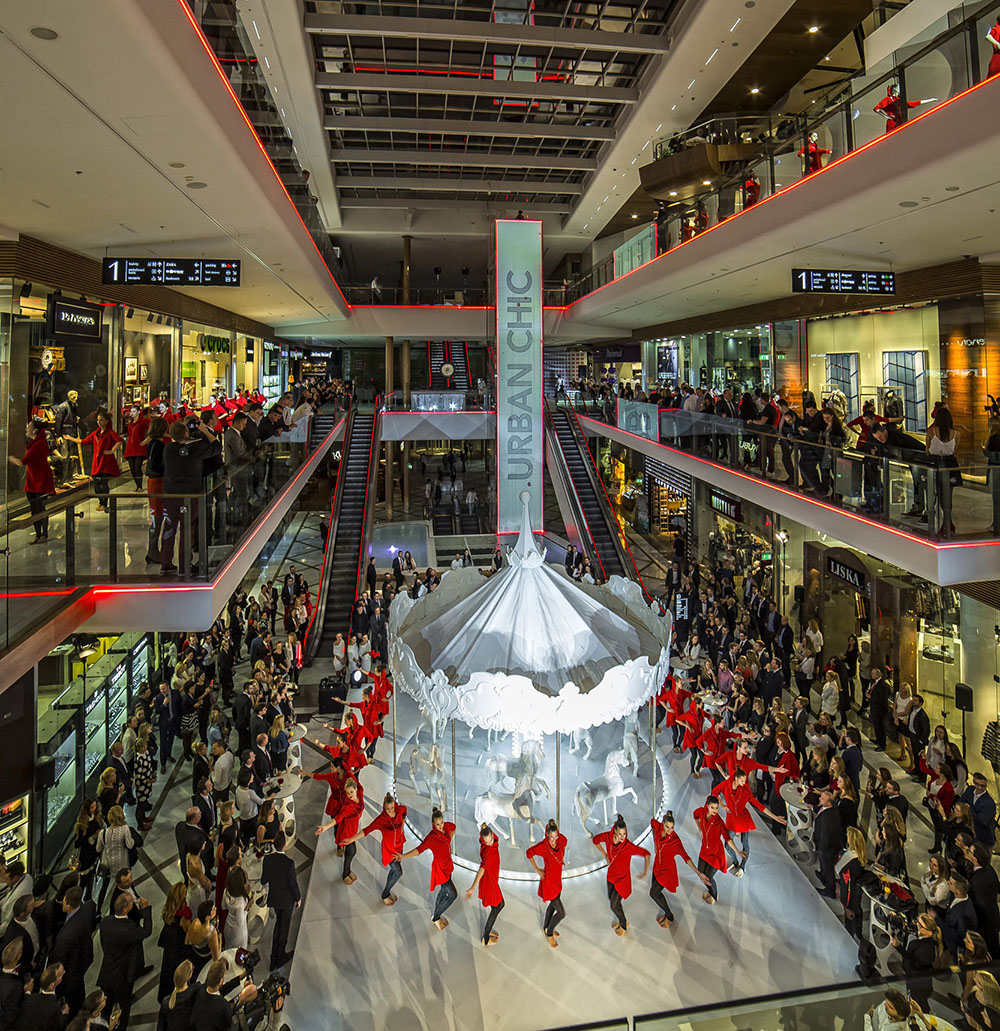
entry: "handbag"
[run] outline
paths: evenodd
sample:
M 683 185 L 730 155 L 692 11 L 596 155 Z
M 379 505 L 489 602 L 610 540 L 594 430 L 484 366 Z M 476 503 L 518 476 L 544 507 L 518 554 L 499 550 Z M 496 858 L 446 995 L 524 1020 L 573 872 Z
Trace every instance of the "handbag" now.
M 135 829 L 129 828 L 129 832 L 133 842 L 133 845 L 127 849 L 127 853 L 130 867 L 134 867 L 138 861 L 138 850 L 144 843 L 144 839 Z
M 186 712 L 182 718 L 180 726 L 182 734 L 194 733 L 199 724 L 198 719 L 198 714 L 194 711 Z
M 959 467 L 957 458 L 953 455 L 945 456 L 944 466 L 949 470 L 949 480 L 952 487 L 961 486 L 963 483 L 963 477 Z

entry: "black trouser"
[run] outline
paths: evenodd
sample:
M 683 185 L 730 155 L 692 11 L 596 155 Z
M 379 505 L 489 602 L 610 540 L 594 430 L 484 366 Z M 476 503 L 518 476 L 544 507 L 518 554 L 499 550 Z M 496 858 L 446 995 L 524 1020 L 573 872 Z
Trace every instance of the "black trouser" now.
M 127 460 L 131 474 L 138 490 L 142 490 L 142 482 L 143 464 L 146 456 L 128 456 Z
M 547 936 L 552 937 L 558 924 L 565 918 L 565 907 L 561 900 L 561 893 L 550 901 L 546 909 L 543 925 L 543 931 Z
M 106 1004 L 103 1012 L 106 1018 L 109 1018 L 116 1004 L 121 1008 L 120 1016 L 117 1026 L 118 1031 L 126 1031 L 130 1015 L 131 1005 L 134 993 L 134 984 L 125 984 L 120 986 L 108 985 L 100 985 L 106 997 Z
M 33 516 L 38 516 L 45 512 L 46 508 L 46 494 L 42 492 L 25 492 L 29 502 L 30 511 Z M 48 517 L 34 521 L 34 527 L 36 538 L 47 537 L 48 533 Z
M 703 858 L 699 858 L 697 865 L 699 872 L 708 877 L 709 883 L 707 890 L 713 899 L 718 899 L 718 890 L 715 882 L 716 868 L 712 866 Z
M 934 830 L 933 852 L 940 851 L 945 831 L 945 821 L 939 808 L 935 806 L 927 806 Z
M 691 772 L 694 773 L 701 770 L 703 758 L 703 753 L 696 745 L 692 745 L 690 749 L 690 762 Z
M 885 751 L 887 746 L 886 735 L 886 730 L 887 710 L 875 709 L 870 709 L 870 717 L 873 727 L 873 734 L 875 741 L 875 746 L 880 750 Z
M 343 878 L 346 879 L 351 875 L 351 866 L 357 852 L 357 843 L 351 843 L 343 846 L 344 857 L 343 870 Z
M 497 917 L 506 904 L 502 900 L 498 905 L 490 907 L 490 911 L 485 924 L 483 934 L 483 938 L 484 944 L 488 943 L 491 934 Z
M 439 887 L 431 920 L 435 922 L 441 919 L 444 913 L 451 905 L 457 897 L 457 891 L 451 878 L 445 882 Z
M 610 881 L 607 884 L 609 903 L 612 912 L 615 917 L 618 924 L 623 930 L 627 930 L 627 920 L 624 913 L 622 898 Z
M 198 508 L 191 498 L 169 497 L 164 499 L 164 520 L 160 548 L 161 569 L 166 570 L 173 565 L 174 547 L 174 538 L 178 537 L 177 567 L 183 571 L 185 564 L 185 559 L 192 541 L 185 541 L 183 508 L 189 505 L 191 510 L 190 515 L 191 533 L 192 539 L 197 539 L 198 517 Z
M 152 808 L 148 800 L 147 801 L 137 803 L 136 810 L 136 819 L 139 824 L 145 824 L 147 821 Z
M 666 919 L 670 921 L 674 921 L 674 916 L 670 908 L 664 893 L 664 888 L 658 881 L 655 876 L 651 876 L 649 894 L 651 898 L 656 904 Z
M 286 957 L 286 949 L 292 914 L 292 908 L 274 908 L 275 918 L 270 959 L 270 967 L 272 970 L 284 964 Z
M 832 897 L 835 895 L 836 884 L 835 867 L 838 852 L 826 850 L 818 852 L 820 878 L 822 883 L 824 892 Z
M 99 505 L 103 507 L 107 506 L 110 489 L 109 483 L 111 477 L 107 474 L 95 474 L 92 478 L 93 490 L 97 496 Z
M 671 727 L 673 746 L 675 748 L 680 748 L 683 740 L 683 735 L 684 729 L 682 725 L 676 723 Z

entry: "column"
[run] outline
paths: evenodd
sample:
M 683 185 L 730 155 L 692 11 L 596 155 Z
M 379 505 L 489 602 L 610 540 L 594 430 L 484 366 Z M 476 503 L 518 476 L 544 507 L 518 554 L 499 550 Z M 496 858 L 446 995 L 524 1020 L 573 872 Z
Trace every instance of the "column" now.
M 409 409 L 411 402 L 411 384 L 410 339 L 402 341 L 400 359 L 400 387 L 402 391 L 403 407 Z M 402 238 L 403 246 L 402 282 L 402 303 L 407 306 L 410 302 L 411 260 L 411 251 L 412 237 L 405 234 Z M 403 445 L 402 462 L 402 490 L 404 511 L 409 514 L 410 500 L 410 469 L 411 459 L 410 444 L 407 440 Z
M 390 522 L 393 518 L 393 442 L 385 441 L 385 491 L 386 517 Z M 390 336 L 385 336 L 385 395 L 387 402 L 394 388 L 394 338 Z

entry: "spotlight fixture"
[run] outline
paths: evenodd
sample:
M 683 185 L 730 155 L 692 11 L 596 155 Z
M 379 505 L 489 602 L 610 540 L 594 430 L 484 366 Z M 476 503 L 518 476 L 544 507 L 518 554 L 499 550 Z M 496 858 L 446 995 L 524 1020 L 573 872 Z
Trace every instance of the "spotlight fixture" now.
M 20 297 L 25 298 L 30 297 L 32 292 L 33 284 L 28 282 L 24 282 L 20 290 Z
M 134 314 L 134 308 L 128 307 L 126 314 L 126 318 L 131 319 Z
M 819 32 L 819 26 L 815 25 L 811 25 L 808 29 L 809 34 L 815 34 Z
M 364 672 L 360 669 L 355 669 L 350 676 L 350 683 L 352 687 L 359 688 L 363 685 L 365 678 Z
M 758 87 L 754 87 L 750 89 L 751 96 L 752 95 L 757 95 L 760 93 L 760 89 Z
M 80 659 L 84 659 L 99 652 L 100 640 L 96 635 L 90 634 L 78 634 L 73 637 L 73 643 L 76 655 Z

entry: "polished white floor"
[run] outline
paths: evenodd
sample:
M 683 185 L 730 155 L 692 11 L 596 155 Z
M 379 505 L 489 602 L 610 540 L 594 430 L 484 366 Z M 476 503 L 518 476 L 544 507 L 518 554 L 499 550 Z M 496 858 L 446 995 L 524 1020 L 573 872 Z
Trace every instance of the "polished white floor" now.
M 495 925 L 501 940 L 488 950 L 478 940 L 484 913 L 477 899 L 459 898 L 447 914 L 452 923 L 443 933 L 430 924 L 429 861 L 426 855 L 406 861 L 397 905 L 387 909 L 379 899 L 383 878 L 374 835 L 361 845 L 355 869 L 360 879 L 348 889 L 342 882 L 332 834 L 320 838 L 299 931 L 291 974 L 293 990 L 285 1014 L 295 1031 L 346 1029 L 353 1031 L 440 1029 L 529 1031 L 853 980 L 858 947 L 779 842 L 764 828 L 752 836 L 749 872 L 743 879 L 720 876 L 720 902 L 711 908 L 701 901 L 700 883 L 685 869 L 674 908 L 677 919 L 668 932 L 655 923 L 656 908 L 647 896 L 648 880 L 633 879 L 633 895 L 625 904 L 631 927 L 625 939 L 612 933 L 603 870 L 565 882 L 563 898 L 567 910 L 558 950 L 550 949 L 540 931 L 543 907 L 530 883 L 503 882 L 506 906 Z M 677 813 L 682 839 L 696 858 L 697 840 L 690 814 L 708 792 L 709 780 L 691 781 L 686 760 L 669 761 L 668 799 Z M 370 810 L 387 788 L 387 774 L 370 767 L 362 777 Z M 455 882 L 461 893 L 472 881 L 472 873 L 456 869 Z

